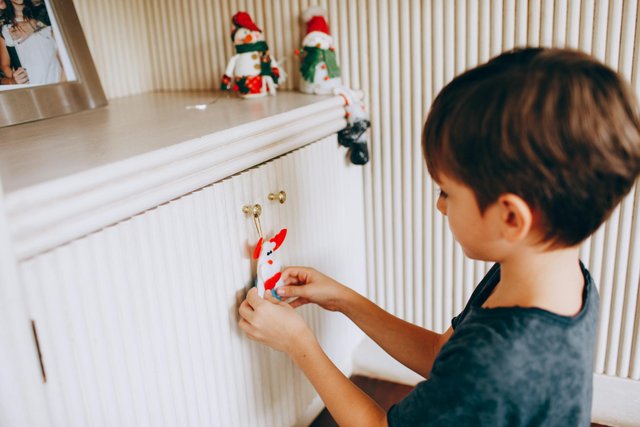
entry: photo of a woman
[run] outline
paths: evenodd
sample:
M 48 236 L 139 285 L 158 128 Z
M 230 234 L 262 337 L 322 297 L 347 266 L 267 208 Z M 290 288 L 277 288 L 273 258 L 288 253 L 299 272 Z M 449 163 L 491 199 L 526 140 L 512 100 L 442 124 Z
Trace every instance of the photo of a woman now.
M 6 66 L 2 68 L 3 74 L 14 79 L 15 83 L 24 83 L 34 85 L 56 83 L 67 80 L 59 58 L 57 46 L 45 5 L 41 2 L 35 3 L 31 0 L 0 0 L 1 26 L 1 34 L 7 53 L 15 48 L 15 56 L 10 58 L 10 77 L 7 73 Z M 3 55 L 3 49 L 0 45 L 0 60 Z M 24 75 L 28 76 L 25 83 Z M 6 56 L 2 63 L 6 63 Z M 22 67 L 26 72 L 20 70 Z
M 17 57 L 14 47 L 11 53 L 7 47 L 4 40 L 0 32 L 0 85 L 28 84 L 28 76 L 25 69 L 18 64 L 11 62 L 12 53 Z M 0 0 L 0 31 L 4 23 L 4 12 L 7 7 L 5 0 Z

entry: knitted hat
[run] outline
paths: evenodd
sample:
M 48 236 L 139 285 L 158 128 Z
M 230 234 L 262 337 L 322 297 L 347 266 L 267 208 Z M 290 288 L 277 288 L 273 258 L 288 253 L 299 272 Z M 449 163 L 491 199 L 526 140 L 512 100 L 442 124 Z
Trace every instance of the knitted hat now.
M 232 22 L 235 27 L 232 31 L 231 36 L 232 41 L 234 40 L 235 32 L 241 28 L 245 28 L 251 31 L 255 31 L 262 32 L 252 20 L 251 16 L 246 12 L 237 12 L 232 18 Z
M 303 18 L 306 23 L 306 34 L 316 31 L 322 32 L 330 35 L 328 25 L 326 21 L 326 11 L 322 7 L 316 6 L 312 6 L 306 10 L 303 14 Z

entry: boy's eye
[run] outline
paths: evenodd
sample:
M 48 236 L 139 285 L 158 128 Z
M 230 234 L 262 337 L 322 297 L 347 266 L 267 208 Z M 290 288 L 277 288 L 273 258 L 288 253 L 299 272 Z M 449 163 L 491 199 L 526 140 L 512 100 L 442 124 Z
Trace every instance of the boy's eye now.
M 440 189 L 439 193 L 439 197 L 444 198 L 446 199 L 448 196 L 448 194 L 441 189 Z

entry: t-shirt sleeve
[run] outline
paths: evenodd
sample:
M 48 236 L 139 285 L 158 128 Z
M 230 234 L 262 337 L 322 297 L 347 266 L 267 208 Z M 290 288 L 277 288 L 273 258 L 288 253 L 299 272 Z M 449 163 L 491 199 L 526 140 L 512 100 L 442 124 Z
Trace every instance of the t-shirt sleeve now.
M 499 375 L 495 369 L 495 365 L 491 366 L 462 343 L 449 345 L 449 343 L 444 346 L 434 365 L 429 379 L 418 384 L 408 396 L 389 410 L 387 417 L 389 427 L 408 426 L 442 426 L 465 425 L 500 425 L 504 398 L 498 389 L 500 381 L 492 376 Z

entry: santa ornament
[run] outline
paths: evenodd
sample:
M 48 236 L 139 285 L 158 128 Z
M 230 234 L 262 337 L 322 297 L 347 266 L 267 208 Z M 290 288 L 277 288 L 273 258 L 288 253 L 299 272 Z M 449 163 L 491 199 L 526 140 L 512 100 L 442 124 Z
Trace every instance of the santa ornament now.
M 281 268 L 281 264 L 275 257 L 275 253 L 281 246 L 287 234 L 287 229 L 283 229 L 271 239 L 266 241 L 261 237 L 256 246 L 254 251 L 253 258 L 257 260 L 257 278 L 256 285 L 260 296 L 264 297 L 265 292 L 270 292 L 276 299 L 281 299 L 274 290 L 277 288 L 284 285 L 282 278 Z
M 268 94 L 275 95 L 278 83 L 283 82 L 286 76 L 284 71 L 270 55 L 269 48 L 266 42 L 262 31 L 252 20 L 249 14 L 245 12 L 237 12 L 232 19 L 234 29 L 231 34 L 231 38 L 235 45 L 236 53 L 229 61 L 225 70 L 221 85 L 221 90 L 235 90 L 242 98 L 249 98 L 262 97 Z
M 342 85 L 340 69 L 337 62 L 334 43 L 326 20 L 326 12 L 322 7 L 314 6 L 307 9 L 303 14 L 303 19 L 306 24 L 306 34 L 302 42 L 302 49 L 299 53 L 301 60 L 300 70 L 301 74 L 300 90 L 305 93 L 316 94 L 333 94 L 333 89 Z

